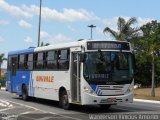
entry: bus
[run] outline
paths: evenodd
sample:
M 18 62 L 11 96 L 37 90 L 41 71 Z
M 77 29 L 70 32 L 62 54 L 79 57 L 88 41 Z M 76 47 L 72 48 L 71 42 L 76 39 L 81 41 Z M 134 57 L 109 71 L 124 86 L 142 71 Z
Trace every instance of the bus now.
M 64 109 L 70 109 L 72 104 L 85 105 L 99 105 L 103 108 L 108 109 L 112 105 L 123 103 L 132 103 L 133 101 L 134 70 L 134 55 L 130 43 L 122 41 L 111 41 L 89 40 L 81 40 L 69 43 L 65 43 L 54 45 L 43 46 L 43 47 L 30 48 L 22 50 L 12 51 L 8 53 L 7 85 L 7 90 L 12 93 L 16 93 L 17 95 L 21 96 L 23 100 L 27 100 L 31 97 L 46 99 L 50 100 L 59 101 L 59 105 Z

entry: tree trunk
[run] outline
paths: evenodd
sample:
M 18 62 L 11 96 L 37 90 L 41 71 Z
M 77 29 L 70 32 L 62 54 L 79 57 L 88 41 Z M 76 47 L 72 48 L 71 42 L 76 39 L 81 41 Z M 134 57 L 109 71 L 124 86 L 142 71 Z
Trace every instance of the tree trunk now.
M 155 68 L 154 57 L 154 53 L 152 53 L 152 83 L 151 96 L 154 97 L 155 97 L 155 79 L 154 81 L 155 73 Z

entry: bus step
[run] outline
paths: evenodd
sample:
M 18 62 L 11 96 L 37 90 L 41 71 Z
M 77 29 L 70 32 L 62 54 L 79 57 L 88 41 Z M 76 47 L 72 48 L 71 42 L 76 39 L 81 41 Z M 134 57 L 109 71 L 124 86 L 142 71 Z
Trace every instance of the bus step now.
M 73 104 L 80 104 L 80 101 L 72 101 Z

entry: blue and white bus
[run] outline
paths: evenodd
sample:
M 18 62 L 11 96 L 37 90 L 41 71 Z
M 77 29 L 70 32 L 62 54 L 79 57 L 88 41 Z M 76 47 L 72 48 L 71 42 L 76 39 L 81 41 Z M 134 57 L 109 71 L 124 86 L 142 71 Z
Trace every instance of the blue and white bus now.
M 88 105 L 99 105 L 104 108 L 108 108 L 112 105 L 120 103 L 129 103 L 133 102 L 133 89 L 134 81 L 133 77 L 134 73 L 134 57 L 130 43 L 117 41 L 82 40 L 77 42 L 59 44 L 40 47 L 34 48 L 30 48 L 22 50 L 12 51 L 8 53 L 8 60 L 7 83 L 7 90 L 20 96 L 22 96 L 22 100 L 26 100 L 30 97 L 33 97 L 59 101 L 60 106 L 65 109 L 70 109 L 71 104 Z

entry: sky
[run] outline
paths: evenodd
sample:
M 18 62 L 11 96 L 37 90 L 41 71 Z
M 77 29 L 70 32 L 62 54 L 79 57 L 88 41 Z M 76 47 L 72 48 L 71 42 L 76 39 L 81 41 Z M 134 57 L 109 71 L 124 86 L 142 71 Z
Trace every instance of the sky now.
M 41 32 L 41 42 L 53 44 L 70 42 L 79 40 L 80 39 L 90 39 L 90 28 L 87 26 L 92 24 L 96 26 L 96 28 L 93 28 L 93 39 L 104 40 L 109 40 L 113 39 L 110 34 L 104 35 L 103 31 L 105 27 L 109 27 L 114 30 L 117 30 L 117 21 L 118 17 L 122 17 L 127 20 L 132 17 L 137 17 L 137 22 L 133 27 L 138 27 L 152 20 L 158 20 L 159 22 L 160 16 L 160 0 L 42 0 L 42 9 Z M 39 9 L 40 0 L 0 0 L 0 53 L 5 53 L 6 58 L 9 51 L 16 50 L 25 49 L 31 47 L 37 47 L 38 35 Z M 6 62 L 1 66 L 6 69 Z

